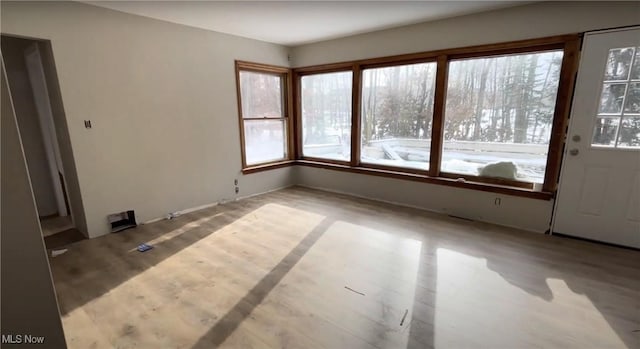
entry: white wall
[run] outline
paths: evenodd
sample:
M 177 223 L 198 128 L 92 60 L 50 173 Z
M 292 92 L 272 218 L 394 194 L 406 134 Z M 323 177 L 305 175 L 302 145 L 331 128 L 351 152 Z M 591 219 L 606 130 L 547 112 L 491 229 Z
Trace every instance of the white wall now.
M 597 29 L 640 24 L 640 2 L 615 2 L 554 2 L 550 3 L 539 3 L 414 25 L 300 46 L 292 49 L 292 62 L 295 67 L 401 54 L 509 41 L 580 32 Z M 498 224 L 516 227 L 536 232 L 544 232 L 548 229 L 553 207 L 553 201 L 549 201 L 493 194 L 485 192 L 364 175 L 298 166 L 295 171 L 296 182 L 302 185 L 344 192 L 366 197 L 408 205 Z M 502 204 L 498 207 L 493 204 L 496 197 L 500 197 Z
M 640 2 L 635 1 L 617 2 L 609 1 L 579 2 L 551 2 L 537 3 L 419 24 L 300 46 L 292 49 L 292 65 L 296 67 L 402 54 L 510 41 L 581 32 L 600 29 L 640 24 Z
M 27 2 L 19 3 L 2 1 L 1 32 L 51 40 L 84 207 L 90 238 L 109 232 L 105 216 L 111 213 L 135 208 L 139 221 L 150 220 L 170 212 L 235 198 L 233 179 L 240 179 L 240 197 L 290 184 L 291 167 L 242 177 L 234 66 L 235 59 L 287 66 L 288 48 L 271 44 L 164 22 L 78 3 L 58 2 L 35 3 Z M 84 119 L 91 119 L 93 129 L 84 129 Z
M 39 216 L 46 216 L 58 213 L 55 196 L 40 124 L 30 83 L 25 64 L 24 51 L 29 43 L 19 39 L 9 38 L 2 38 L 2 51 L 7 72 L 7 76 L 10 87 L 23 145 Z
M 344 172 L 303 166 L 295 166 L 294 175 L 297 184 L 304 186 L 349 194 L 370 199 L 423 209 L 464 218 L 518 228 L 534 232 L 543 233 L 548 229 L 552 210 L 552 201 L 536 200 L 513 196 L 426 183 L 420 183 L 412 181 Z M 495 204 L 496 198 L 500 198 L 500 205 Z

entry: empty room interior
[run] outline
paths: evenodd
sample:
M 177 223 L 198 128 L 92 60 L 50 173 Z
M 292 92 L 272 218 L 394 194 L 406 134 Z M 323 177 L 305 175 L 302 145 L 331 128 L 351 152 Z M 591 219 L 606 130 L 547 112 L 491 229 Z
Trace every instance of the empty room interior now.
M 281 1 L 0 1 L 1 88 L 1 348 L 403 348 L 623 348 L 640 348 L 640 1 Z

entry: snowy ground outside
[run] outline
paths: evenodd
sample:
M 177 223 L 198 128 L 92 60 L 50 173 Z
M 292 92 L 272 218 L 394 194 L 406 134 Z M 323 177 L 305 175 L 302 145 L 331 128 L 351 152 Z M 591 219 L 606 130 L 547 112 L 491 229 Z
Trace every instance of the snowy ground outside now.
M 543 183 L 547 157 L 547 145 L 539 144 L 517 144 L 478 142 L 445 142 L 441 168 L 443 172 L 468 175 L 478 175 L 480 170 L 485 166 L 492 163 L 507 161 L 512 162 L 517 166 L 517 179 L 524 182 Z M 402 139 L 390 139 L 381 141 L 374 141 L 362 147 L 362 162 L 366 163 L 417 169 L 428 169 L 430 152 L 430 140 Z M 305 155 L 323 158 L 342 160 L 349 160 L 348 153 L 341 145 L 318 145 L 306 148 Z

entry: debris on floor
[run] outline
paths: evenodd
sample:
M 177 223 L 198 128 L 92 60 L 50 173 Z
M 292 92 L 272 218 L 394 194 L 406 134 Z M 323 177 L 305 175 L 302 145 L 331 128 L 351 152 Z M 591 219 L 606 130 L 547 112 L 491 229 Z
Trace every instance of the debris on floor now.
M 404 323 L 408 314 L 408 309 L 405 309 L 405 311 L 400 323 L 400 326 L 403 326 Z
M 140 252 L 145 252 L 152 249 L 153 247 L 153 246 L 146 244 L 143 243 L 138 246 L 137 249 Z
M 51 257 L 56 257 L 67 252 L 69 250 L 67 249 L 59 249 L 57 250 L 51 250 Z
M 179 217 L 182 214 L 178 211 L 174 212 L 172 212 L 167 214 L 166 219 L 169 220 Z
M 355 290 L 347 286 L 344 286 L 344 288 L 353 292 L 359 294 L 363 296 L 365 296 L 365 294 L 361 292 Z

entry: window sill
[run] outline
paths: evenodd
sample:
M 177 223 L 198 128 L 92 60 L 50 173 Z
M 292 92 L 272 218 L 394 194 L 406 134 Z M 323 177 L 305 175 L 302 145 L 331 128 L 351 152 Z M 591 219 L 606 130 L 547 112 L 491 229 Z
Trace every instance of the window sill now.
M 305 160 L 286 160 L 248 167 L 242 170 L 242 174 L 249 174 L 295 165 L 299 165 L 340 171 L 370 175 L 434 184 L 495 193 L 541 200 L 551 200 L 555 195 L 550 192 L 540 192 L 529 189 L 508 186 L 489 183 L 475 182 L 471 180 L 459 181 L 458 179 L 442 177 L 432 177 L 422 174 L 364 167 L 352 167 L 348 165 L 317 161 Z
M 550 200 L 554 197 L 554 193 L 548 192 L 540 192 L 529 189 L 514 187 L 488 183 L 474 182 L 469 180 L 461 181 L 452 178 L 438 177 L 431 177 L 421 174 L 362 167 L 352 167 L 347 165 L 343 165 L 305 160 L 297 160 L 292 164 L 348 172 L 400 179 L 447 186 L 469 189 L 502 194 L 542 200 Z
M 260 172 L 275 169 L 293 165 L 296 163 L 292 160 L 282 160 L 279 161 L 250 166 L 242 169 L 242 174 L 248 174 Z

